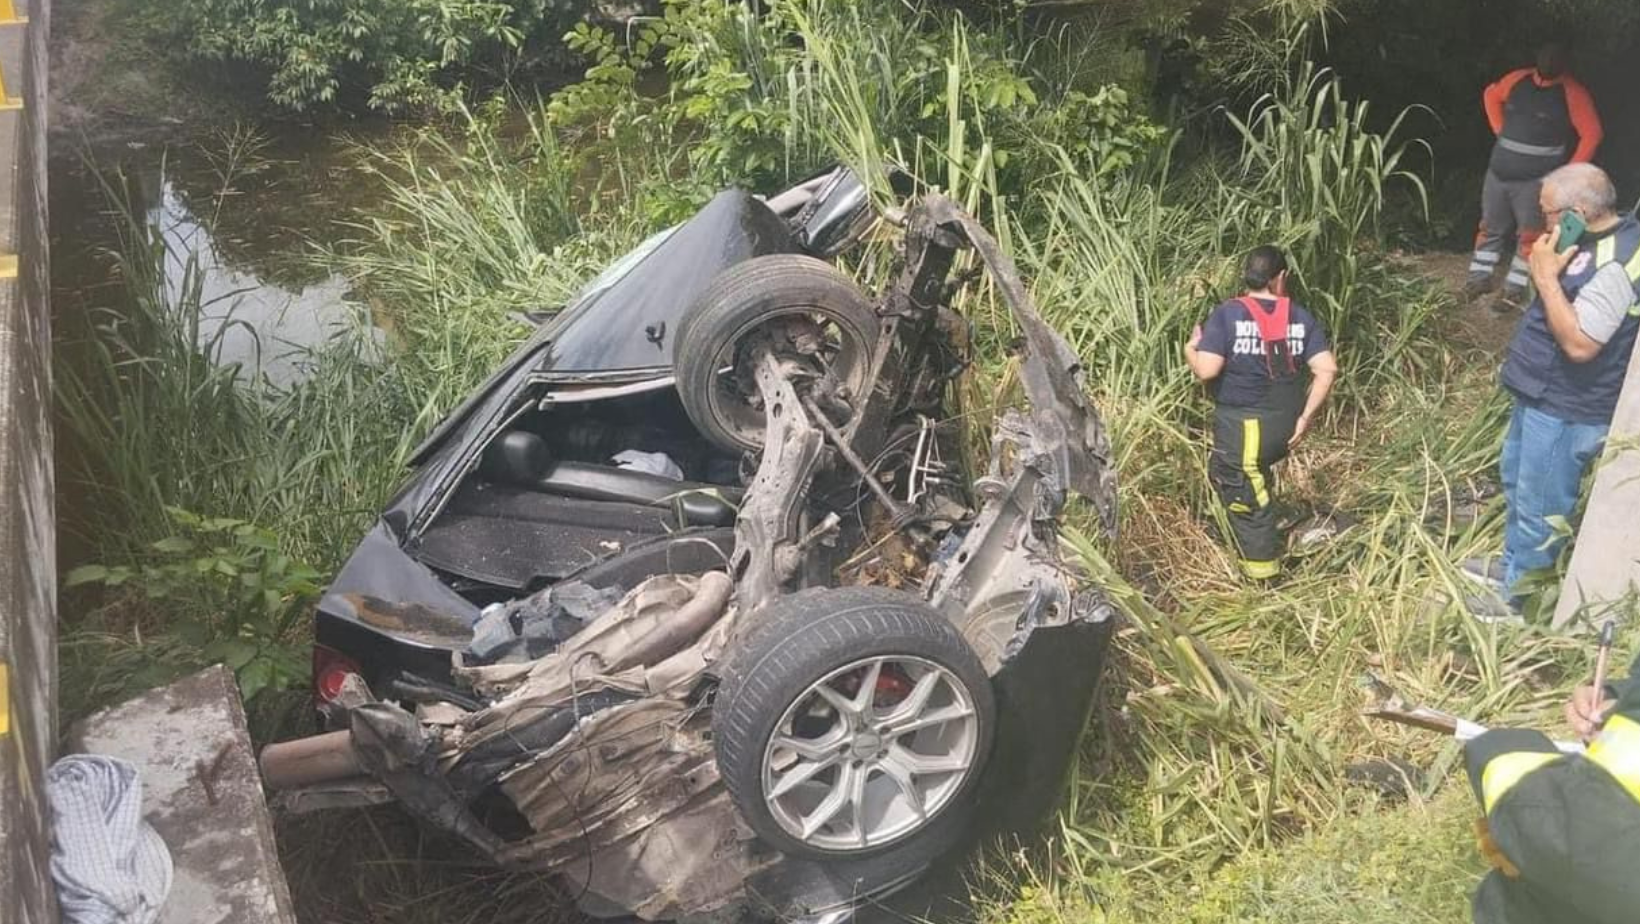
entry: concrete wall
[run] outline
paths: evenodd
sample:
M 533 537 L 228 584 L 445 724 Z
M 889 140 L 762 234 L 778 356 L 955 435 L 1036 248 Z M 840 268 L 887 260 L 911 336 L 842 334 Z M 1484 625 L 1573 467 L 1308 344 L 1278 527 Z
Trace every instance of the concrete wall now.
M 1552 623 L 1558 629 L 1576 621 L 1576 628 L 1592 628 L 1609 618 L 1623 622 L 1633 619 L 1640 591 L 1640 496 L 1640 348 L 1630 356 L 1625 384 L 1615 411 L 1604 454 L 1597 472 Z
M 46 223 L 46 97 L 49 0 L 15 0 L 15 13 L 27 18 L 26 24 L 0 22 L 0 73 L 9 101 L 0 101 L 0 493 L 0 664 L 7 676 L 0 735 L 0 924 L 44 924 L 58 920 L 48 877 L 48 813 L 41 788 L 44 772 L 55 752 L 56 714 L 55 528 L 51 422 L 49 282 Z M 0 14 L 13 4 L 0 2 Z

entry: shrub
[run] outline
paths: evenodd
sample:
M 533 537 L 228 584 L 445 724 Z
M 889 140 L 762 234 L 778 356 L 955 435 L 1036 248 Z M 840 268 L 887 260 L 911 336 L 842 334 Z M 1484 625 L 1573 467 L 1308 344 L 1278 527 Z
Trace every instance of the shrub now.
M 68 573 L 64 586 L 100 585 L 115 595 L 130 594 L 137 606 L 164 608 L 166 629 L 198 652 L 200 664 L 222 662 L 235 671 L 244 698 L 249 701 L 265 690 L 276 690 L 305 683 L 308 677 L 307 647 L 301 630 L 319 591 L 320 573 L 283 553 L 279 539 L 269 531 L 237 519 L 205 517 L 175 508 L 169 511 L 178 532 L 150 545 L 141 564 L 83 565 Z
M 549 55 L 544 38 L 556 37 L 586 4 L 568 0 L 190 0 L 184 3 L 141 0 L 144 18 L 157 31 L 163 49 L 182 58 L 247 65 L 265 76 L 267 98 L 280 107 L 299 111 L 319 105 L 358 105 L 389 112 L 440 105 L 469 82 L 495 83 Z
M 1116 86 L 1076 87 L 1068 73 L 1033 67 L 1031 47 L 1019 55 L 1003 35 L 974 28 L 960 13 L 877 0 L 843 4 L 808 0 L 775 0 L 754 10 L 751 3 L 708 0 L 665 0 L 664 16 L 643 23 L 629 38 L 584 22 L 564 38 L 567 45 L 590 61 L 583 80 L 554 94 L 549 111 L 555 126 L 580 131 L 598 152 L 687 149 L 691 206 L 724 184 L 766 187 L 840 158 L 869 173 L 895 161 L 954 192 L 990 171 L 1002 191 L 1021 192 L 1044 163 L 1039 154 L 1059 142 L 1088 176 L 1129 168 L 1155 150 L 1165 133 L 1129 103 L 1126 91 Z M 670 92 L 645 92 L 641 77 L 662 70 Z

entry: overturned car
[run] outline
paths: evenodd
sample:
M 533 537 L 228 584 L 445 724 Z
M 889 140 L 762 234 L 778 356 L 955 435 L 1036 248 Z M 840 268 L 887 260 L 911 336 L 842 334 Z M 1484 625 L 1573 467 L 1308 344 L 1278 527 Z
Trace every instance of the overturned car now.
M 265 749 L 267 781 L 294 810 L 397 801 L 504 866 L 557 873 L 589 914 L 650 919 L 841 918 L 918 880 L 935 864 L 991 837 L 1029 830 L 1057 801 L 1093 698 L 1114 613 L 1059 555 L 1059 517 L 1076 494 L 1113 530 L 1115 489 L 1108 444 L 1071 349 L 1035 312 L 1013 265 L 986 231 L 947 199 L 930 193 L 880 217 L 854 174 L 839 168 L 768 199 L 724 191 L 693 218 L 640 244 L 541 328 L 415 452 L 413 475 L 328 589 L 316 613 L 315 691 L 333 732 Z M 957 287 L 988 270 L 1017 327 L 1017 377 L 1027 404 L 989 420 L 990 457 L 970 463 L 956 381 L 968 362 L 970 324 L 948 306 Z M 828 261 L 885 219 L 904 229 L 893 282 L 873 300 Z

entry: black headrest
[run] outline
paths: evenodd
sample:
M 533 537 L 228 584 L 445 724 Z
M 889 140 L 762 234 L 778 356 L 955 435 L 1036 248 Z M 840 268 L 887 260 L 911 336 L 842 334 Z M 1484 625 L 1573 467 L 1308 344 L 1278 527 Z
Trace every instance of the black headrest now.
M 486 451 L 480 465 L 480 473 L 490 481 L 519 486 L 530 486 L 544 476 L 552 464 L 552 453 L 545 439 L 539 435 L 528 431 L 514 430 L 506 433 L 490 445 Z

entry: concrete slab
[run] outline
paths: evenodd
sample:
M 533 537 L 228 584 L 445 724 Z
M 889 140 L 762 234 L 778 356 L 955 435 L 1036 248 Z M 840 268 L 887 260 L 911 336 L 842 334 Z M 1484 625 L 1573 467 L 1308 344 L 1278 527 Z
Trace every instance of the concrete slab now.
M 1558 629 L 1576 621 L 1591 624 L 1608 618 L 1629 619 L 1640 589 L 1640 348 L 1631 355 L 1625 383 L 1608 437 L 1606 454 L 1598 470 L 1551 625 Z
M 273 832 L 236 685 L 230 672 L 219 666 L 88 717 L 71 731 L 67 745 L 70 751 L 118 756 L 137 765 L 142 783 L 145 817 L 171 848 L 175 868 L 173 886 L 158 924 L 295 924 L 288 887 L 277 855 Z

